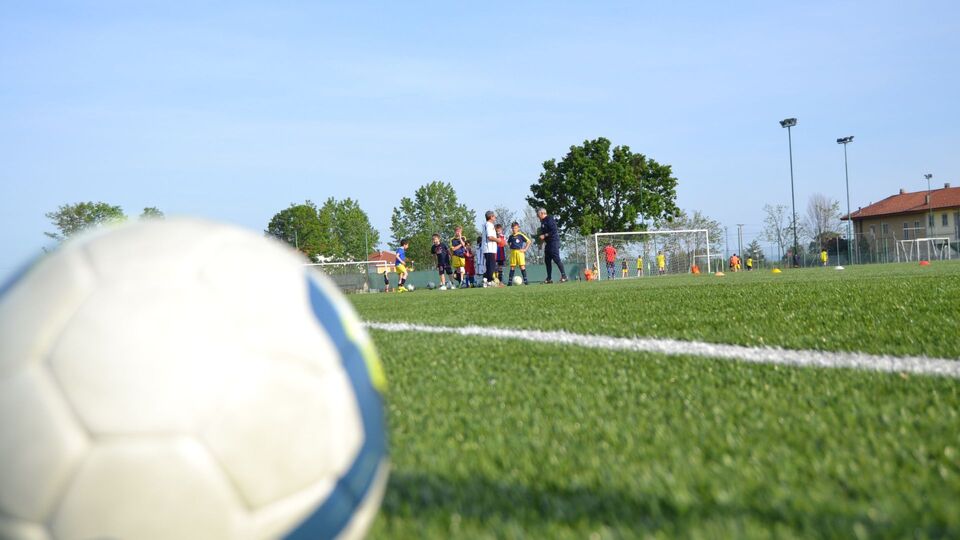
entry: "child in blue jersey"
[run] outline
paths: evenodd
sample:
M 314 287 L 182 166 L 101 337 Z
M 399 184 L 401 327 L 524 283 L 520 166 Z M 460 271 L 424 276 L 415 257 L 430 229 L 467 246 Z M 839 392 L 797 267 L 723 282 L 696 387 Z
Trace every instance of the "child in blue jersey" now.
M 400 240 L 400 246 L 396 254 L 395 268 L 399 278 L 397 292 L 408 292 L 404 285 L 408 275 L 406 264 L 406 250 L 409 246 L 409 242 L 406 238 Z
M 451 265 L 450 254 L 448 247 L 442 242 L 439 234 L 433 234 L 432 238 L 433 244 L 431 248 L 431 252 L 436 258 L 440 282 L 440 289 L 444 290 L 447 289 L 446 276 L 452 276 L 453 272 Z
M 528 283 L 527 275 L 525 265 L 525 253 L 531 243 L 530 238 L 521 231 L 518 222 L 511 223 L 512 233 L 507 239 L 507 244 L 511 250 L 510 263 L 510 270 L 508 286 L 512 286 L 516 267 L 519 265 L 524 284 Z

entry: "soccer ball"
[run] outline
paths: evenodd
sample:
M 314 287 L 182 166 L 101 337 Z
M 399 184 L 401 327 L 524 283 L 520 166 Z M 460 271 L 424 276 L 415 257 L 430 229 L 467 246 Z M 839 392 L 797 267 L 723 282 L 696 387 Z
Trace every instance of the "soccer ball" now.
M 432 290 L 436 288 L 436 284 L 433 282 L 428 282 L 427 287 L 430 290 Z
M 0 290 L 0 538 L 268 538 L 359 537 L 365 533 L 379 506 L 388 476 L 381 395 L 385 382 L 374 347 L 348 303 L 328 280 L 306 267 L 297 253 L 257 234 L 197 219 L 150 220 L 84 235 L 41 259 Z
M 405 288 L 410 292 L 412 292 L 416 290 L 416 287 L 412 284 L 405 286 Z
M 522 276 L 515 276 L 512 281 L 514 285 L 523 285 L 523 280 Z

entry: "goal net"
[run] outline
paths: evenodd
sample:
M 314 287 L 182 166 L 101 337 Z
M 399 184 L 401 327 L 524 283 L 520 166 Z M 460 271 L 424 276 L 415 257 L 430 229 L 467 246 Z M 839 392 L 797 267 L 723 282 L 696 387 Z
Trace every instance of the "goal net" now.
M 898 240 L 896 245 L 898 262 L 908 262 L 924 260 L 942 260 L 951 259 L 952 256 L 950 244 L 950 239 L 946 237 L 938 238 L 926 238 Z
M 627 278 L 659 274 L 658 256 L 662 255 L 664 263 L 664 272 L 668 274 L 677 274 L 690 273 L 695 266 L 702 272 L 711 272 L 716 263 L 711 258 L 709 233 L 705 228 L 693 230 L 666 230 L 627 232 L 597 233 L 592 236 L 592 255 L 595 260 L 590 262 L 595 266 L 600 279 L 609 279 L 606 248 L 609 244 L 616 251 L 613 276 L 618 279 L 623 277 L 625 265 Z M 638 273 L 638 258 L 643 268 Z
M 310 263 L 305 265 L 328 276 L 343 292 L 367 292 L 372 289 L 377 289 L 383 286 L 383 279 L 386 274 L 393 271 L 393 265 L 383 260 L 371 261 L 337 262 Z

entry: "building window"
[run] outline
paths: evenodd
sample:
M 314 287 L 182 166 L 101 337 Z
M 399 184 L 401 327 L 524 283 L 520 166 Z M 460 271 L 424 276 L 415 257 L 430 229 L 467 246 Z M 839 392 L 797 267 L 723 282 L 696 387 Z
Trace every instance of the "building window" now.
M 932 229 L 934 226 L 934 216 L 931 212 L 928 216 L 928 227 Z
M 942 227 L 948 227 L 949 225 L 949 220 L 948 216 L 950 216 L 946 213 L 942 213 Z
M 902 239 L 905 240 L 909 240 L 910 238 L 910 229 L 909 225 L 911 225 L 907 222 L 903 222 L 903 232 Z
M 871 236 L 876 236 L 876 232 L 875 227 L 876 226 L 872 225 L 870 227 L 870 232 Z
M 882 226 L 882 235 L 886 237 L 887 236 L 889 236 L 889 224 L 887 223 L 883 223 Z

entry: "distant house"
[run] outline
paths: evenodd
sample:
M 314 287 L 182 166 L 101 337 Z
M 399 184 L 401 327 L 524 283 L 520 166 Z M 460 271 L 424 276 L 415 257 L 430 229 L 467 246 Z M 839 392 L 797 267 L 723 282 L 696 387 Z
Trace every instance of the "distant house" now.
M 947 238 L 955 247 L 960 239 L 960 187 L 952 187 L 948 182 L 944 187 L 925 191 L 911 192 L 901 189 L 899 193 L 854 211 L 848 216 L 842 216 L 842 220 L 852 220 L 857 239 L 868 244 L 867 249 L 893 252 L 898 241 L 931 238 Z
M 377 251 L 369 254 L 366 261 L 375 262 L 382 262 L 386 264 L 382 265 L 375 265 L 379 274 L 385 269 L 391 272 L 396 260 L 396 253 L 391 251 Z

